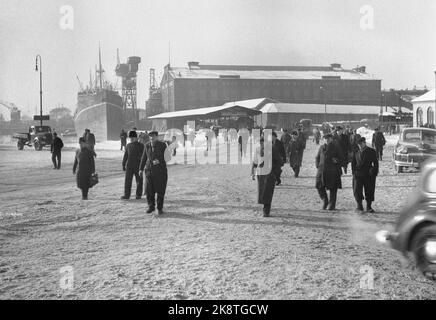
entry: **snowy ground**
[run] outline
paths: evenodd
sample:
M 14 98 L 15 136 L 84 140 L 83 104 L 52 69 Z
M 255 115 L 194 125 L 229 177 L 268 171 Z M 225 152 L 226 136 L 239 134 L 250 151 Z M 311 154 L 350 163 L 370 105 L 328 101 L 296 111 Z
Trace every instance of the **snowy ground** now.
M 416 184 L 417 172 L 395 174 L 391 158 L 392 146 L 396 137 L 389 137 L 377 184 L 375 208 L 378 213 L 359 215 L 353 212 L 355 206 L 352 195 L 350 174 L 343 177 L 343 189 L 338 192 L 338 212 L 333 213 L 320 210 L 321 204 L 315 189 L 314 159 L 317 147 L 309 140 L 300 179 L 291 178 L 289 166 L 285 167 L 282 186 L 275 189 L 271 218 L 262 218 L 261 206 L 256 204 L 256 182 L 251 180 L 249 165 L 169 165 L 169 178 L 165 206 L 166 214 L 159 217 L 145 213 L 146 200 L 119 201 L 123 191 L 122 152 L 118 150 L 118 142 L 96 145 L 97 156 L 96 164 L 101 181 L 90 193 L 90 201 L 81 201 L 72 171 L 75 142 L 67 143 L 63 155 L 63 165 L 60 171 L 52 170 L 49 151 L 38 152 L 28 148 L 19 152 L 12 144 L 0 146 L 0 293 L 0 299 L 206 299 L 415 299 L 434 299 L 436 292 L 435 284 L 423 278 L 414 267 L 403 262 L 400 254 L 377 243 L 373 235 L 378 230 L 392 228 L 405 197 Z M 373 271 L 374 284 L 364 281 Z M 178 163 L 183 162 L 180 153 L 175 157 Z

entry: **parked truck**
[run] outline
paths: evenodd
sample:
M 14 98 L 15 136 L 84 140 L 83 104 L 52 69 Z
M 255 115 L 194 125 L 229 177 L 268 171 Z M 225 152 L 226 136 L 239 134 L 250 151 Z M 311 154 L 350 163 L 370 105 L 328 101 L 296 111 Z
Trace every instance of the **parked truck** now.
M 15 133 L 12 137 L 17 139 L 17 146 L 18 150 L 23 150 L 24 146 L 28 146 L 32 147 L 33 146 L 35 150 L 39 151 L 43 149 L 43 147 L 51 146 L 52 142 L 53 142 L 52 131 L 50 126 L 30 126 L 28 133 Z

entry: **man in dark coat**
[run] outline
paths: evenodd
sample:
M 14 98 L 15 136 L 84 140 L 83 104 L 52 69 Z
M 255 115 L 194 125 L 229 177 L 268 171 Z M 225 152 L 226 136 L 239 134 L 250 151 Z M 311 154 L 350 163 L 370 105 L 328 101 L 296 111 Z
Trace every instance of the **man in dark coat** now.
M 263 217 L 269 217 L 274 190 L 276 182 L 276 174 L 282 165 L 282 159 L 278 149 L 275 145 L 271 147 L 271 153 L 266 153 L 264 143 L 264 137 L 260 137 L 260 146 L 256 150 L 252 165 L 251 174 L 254 181 L 257 174 L 258 188 L 258 203 L 263 205 Z M 261 172 L 264 165 L 264 159 L 267 157 L 271 157 L 271 170 L 268 172 Z
M 290 165 L 290 166 L 294 172 L 295 179 L 296 178 L 298 178 L 300 170 L 301 163 L 301 159 L 300 155 L 301 149 L 299 148 L 299 144 L 297 140 L 298 139 L 298 135 L 297 131 L 293 131 L 291 137 L 291 139 L 288 145 L 287 152 L 288 157 Z
M 126 147 L 122 163 L 122 167 L 125 172 L 124 196 L 121 197 L 121 199 L 129 199 L 131 194 L 132 180 L 134 175 L 136 182 L 136 199 L 141 199 L 142 193 L 143 178 L 140 175 L 139 170 L 140 164 L 144 149 L 144 145 L 137 140 L 137 135 L 136 131 L 129 131 L 129 137 L 131 141 Z
M 379 166 L 376 151 L 366 145 L 366 141 L 364 137 L 362 137 L 358 140 L 359 150 L 352 160 L 353 184 L 353 191 L 355 199 L 357 203 L 357 212 L 363 212 L 362 200 L 365 199 L 367 204 L 366 212 L 375 213 L 371 205 L 374 200 L 376 177 L 378 174 Z M 363 197 L 363 189 L 365 193 L 365 197 Z
M 93 152 L 94 150 L 95 144 L 96 142 L 95 137 L 93 133 L 91 133 L 90 129 L 85 129 L 85 132 L 83 137 L 85 140 L 85 142 L 89 147 Z
M 323 209 L 336 210 L 336 204 L 337 190 L 342 188 L 341 177 L 342 172 L 341 169 L 341 160 L 342 155 L 339 149 L 334 142 L 331 134 L 326 134 L 324 137 L 326 143 L 320 147 L 315 160 L 317 170 L 316 181 L 316 187 L 320 196 L 323 201 Z M 330 190 L 330 201 L 329 199 L 326 190 Z
M 123 128 L 120 135 L 121 146 L 120 150 L 122 151 L 124 146 L 124 151 L 126 151 L 127 138 L 127 134 L 124 130 Z
M 54 167 L 53 169 L 60 169 L 61 165 L 61 149 L 62 149 L 64 145 L 61 139 L 58 137 L 56 132 L 54 132 L 53 135 L 54 138 L 51 146 L 52 160 Z
M 375 128 L 375 132 L 373 133 L 372 140 L 372 147 L 375 149 L 377 157 L 378 160 L 382 161 L 383 152 L 383 148 L 386 143 L 386 142 L 385 138 L 383 134 L 379 129 L 380 128 Z
M 306 136 L 303 131 L 301 127 L 302 126 L 299 126 L 297 132 L 298 132 L 298 136 L 297 140 L 298 144 L 298 150 L 300 158 L 300 168 L 302 165 L 302 163 L 304 151 L 306 147 Z
M 158 214 L 163 214 L 163 206 L 168 177 L 167 171 L 166 162 L 171 159 L 171 155 L 165 143 L 158 140 L 158 131 L 152 131 L 149 133 L 150 141 L 145 146 L 142 156 L 139 169 L 142 176 L 142 172 L 145 168 L 145 193 L 147 196 L 147 200 L 149 208 L 146 212 L 150 213 L 154 211 L 156 207 L 156 202 L 155 198 L 157 193 L 157 204 Z
M 88 200 L 88 191 L 91 186 L 91 175 L 95 172 L 95 168 L 94 155 L 87 145 L 83 137 L 79 138 L 80 149 L 76 150 L 76 153 L 73 168 L 73 172 L 76 176 L 77 187 L 82 190 L 82 200 Z M 77 174 L 76 174 L 76 170 L 78 167 Z
M 288 145 L 291 140 L 291 135 L 289 134 L 287 129 L 285 129 L 284 128 L 283 133 L 281 137 L 281 142 L 283 143 L 285 150 L 288 148 Z
M 277 148 L 277 149 L 282 160 L 280 166 L 276 168 L 276 185 L 280 185 L 281 183 L 281 176 L 282 170 L 281 168 L 286 161 L 286 153 L 283 142 L 277 138 L 277 133 L 273 131 L 272 136 L 272 141 L 273 147 Z
M 343 132 L 343 128 L 339 126 L 338 126 L 335 131 L 333 138 L 337 144 L 337 145 L 340 149 L 342 154 L 341 164 L 343 168 L 345 174 L 347 173 L 347 169 L 349 160 L 348 158 L 351 150 L 349 139 L 349 137 Z

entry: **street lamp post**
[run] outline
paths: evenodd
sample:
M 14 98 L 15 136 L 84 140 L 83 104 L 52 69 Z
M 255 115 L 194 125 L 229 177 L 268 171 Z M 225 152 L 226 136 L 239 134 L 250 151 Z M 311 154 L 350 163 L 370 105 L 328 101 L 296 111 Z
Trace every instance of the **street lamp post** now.
M 39 63 L 40 81 L 40 124 L 42 127 L 42 114 L 43 116 L 42 109 L 42 63 L 41 56 L 38 54 L 36 57 L 36 62 L 35 71 L 38 71 L 38 57 L 39 59 Z
M 323 86 L 320 86 L 320 90 L 321 90 L 323 94 L 324 108 L 325 106 L 324 111 L 324 122 L 327 122 L 327 113 L 326 104 L 325 89 Z

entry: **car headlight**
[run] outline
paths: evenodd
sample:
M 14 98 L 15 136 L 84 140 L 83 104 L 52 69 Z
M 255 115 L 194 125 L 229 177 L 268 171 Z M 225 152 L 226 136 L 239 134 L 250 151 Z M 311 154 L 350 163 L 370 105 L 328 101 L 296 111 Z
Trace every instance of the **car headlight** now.
M 436 169 L 433 169 L 425 176 L 423 185 L 424 191 L 431 193 L 436 193 Z

